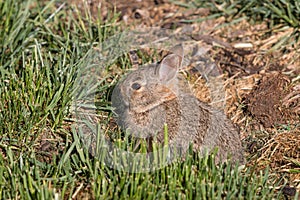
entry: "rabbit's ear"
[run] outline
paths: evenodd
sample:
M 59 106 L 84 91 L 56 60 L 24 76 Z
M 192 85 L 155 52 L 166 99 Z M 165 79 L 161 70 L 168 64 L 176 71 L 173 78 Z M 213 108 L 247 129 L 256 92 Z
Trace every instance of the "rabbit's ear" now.
M 178 69 L 179 69 L 180 65 L 180 56 L 179 56 L 175 54 L 169 54 L 171 55 L 167 55 L 161 62 L 159 66 L 159 79 L 163 82 L 168 82 L 176 77 Z
M 183 58 L 184 54 L 183 46 L 180 44 L 179 44 L 170 49 L 171 54 L 167 55 L 161 62 L 159 68 L 159 77 L 161 81 L 166 82 L 167 82 L 175 78 L 179 69 L 181 68 Z
M 179 44 L 175 46 L 170 49 L 170 52 L 173 54 L 177 55 L 179 58 L 179 63 L 180 61 L 178 68 L 179 70 L 182 66 L 181 67 L 184 56 L 184 50 L 182 44 Z

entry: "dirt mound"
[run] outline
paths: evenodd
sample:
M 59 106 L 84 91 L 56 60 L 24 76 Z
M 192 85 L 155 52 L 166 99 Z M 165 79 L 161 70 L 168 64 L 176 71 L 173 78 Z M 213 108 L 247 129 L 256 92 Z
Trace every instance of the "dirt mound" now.
M 281 124 L 294 124 L 297 119 L 297 117 L 287 102 L 288 100 L 286 97 L 292 92 L 292 88 L 290 86 L 290 79 L 286 76 L 280 73 L 273 73 L 265 76 L 261 79 L 259 83 L 246 98 L 245 102 L 247 106 L 246 109 L 250 114 L 254 118 L 263 124 L 264 127 L 267 128 L 275 126 Z

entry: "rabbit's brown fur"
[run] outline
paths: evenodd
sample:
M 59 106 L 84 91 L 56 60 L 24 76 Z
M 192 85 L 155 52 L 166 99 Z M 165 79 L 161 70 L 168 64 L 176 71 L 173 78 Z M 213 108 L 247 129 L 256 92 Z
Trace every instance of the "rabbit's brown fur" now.
M 116 87 L 113 96 L 113 104 L 116 108 L 116 111 L 118 124 L 127 129 L 136 137 L 145 138 L 149 137 L 154 138 L 159 142 L 164 143 L 164 124 L 166 123 L 168 127 L 169 143 L 171 147 L 180 148 L 184 153 L 192 142 L 194 150 L 203 153 L 217 147 L 218 151 L 216 162 L 222 162 L 227 159 L 229 153 L 233 161 L 238 161 L 242 163 L 244 159 L 240 138 L 238 132 L 230 120 L 226 117 L 224 113 L 213 108 L 195 97 L 187 90 L 188 86 L 181 74 L 177 73 L 181 65 L 183 57 L 183 50 L 181 46 L 177 46 L 172 54 L 167 55 L 159 64 L 153 64 L 139 68 L 139 69 L 128 74 Z

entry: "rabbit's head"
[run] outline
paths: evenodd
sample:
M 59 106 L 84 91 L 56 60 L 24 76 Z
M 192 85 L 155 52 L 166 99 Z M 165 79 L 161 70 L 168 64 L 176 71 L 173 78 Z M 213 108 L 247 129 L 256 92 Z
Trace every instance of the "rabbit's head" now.
M 155 126 L 157 118 L 155 117 L 158 113 L 160 116 L 164 116 L 163 110 L 157 108 L 166 102 L 176 99 L 180 91 L 178 84 L 178 71 L 181 67 L 183 56 L 183 47 L 179 44 L 170 50 L 171 53 L 164 57 L 159 63 L 147 65 L 129 73 L 124 79 L 119 82 L 115 89 L 114 94 L 113 105 L 116 109 L 115 111 L 118 116 L 118 124 L 124 128 L 133 127 L 137 130 L 139 125 L 146 128 L 148 125 Z M 157 127 L 148 128 L 150 130 L 140 130 L 148 133 L 152 131 L 151 129 L 159 129 L 158 124 Z M 145 119 L 142 123 L 142 119 L 138 119 L 139 117 Z
M 177 74 L 182 62 L 182 53 L 183 51 L 182 46 L 176 46 L 176 49 L 172 51 L 172 53 L 166 56 L 162 59 L 160 63 L 148 65 L 141 68 L 128 74 L 124 80 L 119 84 L 121 94 L 125 104 L 128 106 L 129 110 L 133 112 L 140 113 L 146 112 L 167 101 L 173 100 L 178 94 L 178 81 Z

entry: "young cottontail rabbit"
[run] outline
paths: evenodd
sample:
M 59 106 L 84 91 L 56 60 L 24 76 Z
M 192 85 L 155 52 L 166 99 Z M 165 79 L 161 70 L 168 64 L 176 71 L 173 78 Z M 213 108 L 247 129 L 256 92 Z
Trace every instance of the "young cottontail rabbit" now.
M 154 138 L 159 142 L 164 143 L 164 124 L 167 124 L 170 147 L 179 148 L 184 154 L 189 146 L 192 142 L 194 151 L 203 153 L 212 151 L 216 146 L 218 150 L 216 158 L 217 163 L 225 161 L 230 154 L 232 161 L 243 162 L 243 153 L 239 134 L 230 120 L 228 120 L 223 112 L 216 110 L 206 103 L 202 102 L 192 95 L 184 78 L 178 71 L 181 66 L 183 59 L 183 49 L 181 45 L 177 45 L 172 49 L 172 53 L 164 57 L 160 63 L 147 65 L 129 73 L 125 78 L 119 82 L 115 88 L 112 98 L 118 123 L 123 129 L 127 129 L 133 136 L 141 138 Z

